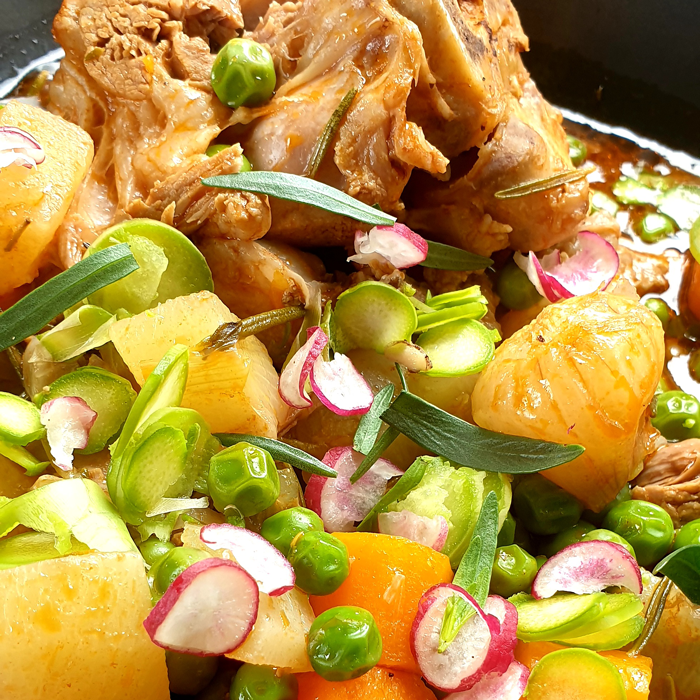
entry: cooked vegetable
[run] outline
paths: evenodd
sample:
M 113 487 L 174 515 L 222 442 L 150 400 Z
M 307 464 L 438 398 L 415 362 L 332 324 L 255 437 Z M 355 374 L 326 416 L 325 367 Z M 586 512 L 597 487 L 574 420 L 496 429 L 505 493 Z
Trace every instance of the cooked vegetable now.
M 80 307 L 53 328 L 40 336 L 41 343 L 49 352 L 54 361 L 63 362 L 74 358 L 92 349 L 100 347 L 109 341 L 109 328 L 116 319 L 114 315 L 99 307 L 90 305 L 85 305 Z
M 299 533 L 320 532 L 324 530 L 323 522 L 319 516 L 311 510 L 301 507 L 296 507 L 280 511 L 265 520 L 262 526 L 261 535 L 281 552 L 284 556 L 288 556 L 292 542 Z
M 269 50 L 264 46 L 250 39 L 236 38 L 226 43 L 220 50 L 212 67 L 211 85 L 220 101 L 233 109 L 243 106 L 252 107 L 261 105 L 270 100 L 274 92 L 276 83 L 275 68 Z
M 309 632 L 308 645 L 308 653 L 314 671 L 327 680 L 334 681 L 344 681 L 359 677 L 377 665 L 382 655 L 382 638 L 373 616 L 365 608 L 344 606 L 329 609 L 319 615 L 313 623 Z
M 404 537 L 420 544 L 430 547 L 439 552 L 443 549 L 449 532 L 449 527 L 446 519 L 439 515 L 430 518 L 418 515 L 408 510 L 398 512 L 380 513 L 377 518 L 377 529 L 380 534 Z
M 520 521 L 526 524 L 528 530 L 539 535 L 553 535 L 577 524 L 583 510 L 577 500 L 563 489 L 539 475 L 528 475 L 519 482 L 513 493 L 513 507 L 516 515 Z
M 491 579 L 491 591 L 497 595 L 507 598 L 517 593 L 529 591 L 538 569 L 536 560 L 527 552 L 517 545 L 512 544 L 497 548 Z
M 672 220 L 662 214 L 652 213 L 647 215 L 638 223 L 637 232 L 641 239 L 646 243 L 655 243 L 674 233 L 676 229 Z
M 604 192 L 597 190 L 591 190 L 591 212 L 594 213 L 598 211 L 604 211 L 613 216 L 615 216 L 620 207 L 616 200 L 608 195 Z
M 202 657 L 170 651 L 165 652 L 170 691 L 174 694 L 195 695 L 207 688 L 217 672 L 219 665 L 219 657 Z
M 587 157 L 587 148 L 584 142 L 571 135 L 567 135 L 567 139 L 569 148 L 569 157 L 571 160 L 574 167 L 578 167 L 584 163 Z
M 140 551 L 147 565 L 153 567 L 157 560 L 158 560 L 173 549 L 174 545 L 170 542 L 163 542 L 155 537 L 151 537 L 138 545 Z
M 47 401 L 41 407 L 41 420 L 46 429 L 46 437 L 54 463 L 59 469 L 70 471 L 73 466 L 73 450 L 78 449 L 84 449 L 88 447 L 90 433 L 98 414 L 90 408 L 85 401 L 76 397 L 61 397 Z
M 289 551 L 288 558 L 294 569 L 297 579 L 296 583 L 299 588 L 310 595 L 321 596 L 328 595 L 336 591 L 349 575 L 350 565 L 347 548 L 341 540 L 323 531 L 310 531 L 298 534 L 292 542 Z
M 33 404 L 17 396 L 4 392 L 0 392 L 0 439 L 10 444 L 23 446 L 41 438 L 45 435 L 45 428 L 41 421 L 40 412 Z
M 696 519 L 685 524 L 677 531 L 673 545 L 673 549 L 674 551 L 690 545 L 695 545 L 700 544 L 700 519 Z
M 668 440 L 677 441 L 700 436 L 700 402 L 696 397 L 678 390 L 663 392 L 656 398 L 656 411 L 651 424 L 660 431 Z
M 231 685 L 230 700 L 297 700 L 298 694 L 298 682 L 294 675 L 284 673 L 280 675 L 272 667 L 249 664 L 244 664 L 237 672 Z
M 153 582 L 154 591 L 159 598 L 163 595 L 177 577 L 193 564 L 208 557 L 209 556 L 200 550 L 184 547 L 175 547 L 166 551 L 154 564 L 150 572 Z
M 686 230 L 690 230 L 700 217 L 700 187 L 696 185 L 681 185 L 669 189 L 661 194 L 658 200 L 658 211 L 672 218 L 680 229 Z
M 522 310 L 529 308 L 539 302 L 542 297 L 529 279 L 527 275 L 513 260 L 504 266 L 499 275 L 496 288 L 501 303 L 509 309 Z
M 207 478 L 209 492 L 217 509 L 223 513 L 227 507 L 234 507 L 245 516 L 252 516 L 271 506 L 279 496 L 280 487 L 276 464 L 270 454 L 262 449 L 246 443 L 240 443 L 227 448 L 212 457 Z
M 0 539 L 0 569 L 9 569 L 63 556 L 57 549 L 55 545 L 55 537 L 52 533 L 36 532 L 26 532 Z M 89 551 L 89 548 L 72 538 L 70 550 L 70 554 L 79 554 Z
M 510 545 L 514 543 L 516 524 L 515 518 L 513 516 L 510 511 L 509 511 L 499 531 L 497 543 L 498 547 L 502 547 Z
M 616 533 L 606 529 L 595 529 L 587 532 L 583 535 L 581 541 L 602 541 L 611 542 L 623 546 L 628 551 L 630 555 L 636 559 L 636 555 L 632 546 L 622 537 Z
M 669 325 L 673 317 L 673 313 L 667 303 L 663 300 L 659 298 L 652 298 L 645 299 L 645 306 L 648 308 L 658 317 L 662 324 L 664 331 L 667 332 L 669 328 Z
M 422 263 L 427 257 L 429 248 L 428 242 L 403 224 L 397 223 L 392 226 L 376 226 L 366 233 L 362 231 L 356 231 L 354 243 L 355 255 L 347 259 L 360 264 L 382 263 L 391 265 L 397 269 L 408 268 Z
M 673 524 L 669 515 L 664 509 L 655 504 L 637 500 L 630 500 L 618 504 L 609 511 L 603 522 L 603 527 L 614 532 L 627 540 L 634 550 L 640 566 L 649 567 L 657 563 L 670 549 L 674 535 Z
M 585 537 L 586 533 L 594 529 L 593 525 L 583 520 L 576 524 L 556 534 L 544 539 L 541 549 L 542 553 L 550 557 L 570 545 L 582 541 Z

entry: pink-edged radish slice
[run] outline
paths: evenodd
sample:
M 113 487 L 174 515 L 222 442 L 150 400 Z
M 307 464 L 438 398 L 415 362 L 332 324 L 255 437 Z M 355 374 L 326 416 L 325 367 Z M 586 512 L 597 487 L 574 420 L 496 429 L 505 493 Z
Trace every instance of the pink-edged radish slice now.
M 428 253 L 428 244 L 426 240 L 403 224 L 397 223 L 391 226 L 376 226 L 366 233 L 361 231 L 356 232 L 354 242 L 355 255 L 347 259 L 360 264 L 368 265 L 373 262 L 380 263 L 388 262 L 397 269 L 403 269 L 417 265 L 425 261 Z
M 642 594 L 642 580 L 640 568 L 635 560 L 624 547 L 616 543 L 596 540 L 575 543 L 564 548 L 543 564 L 533 582 L 532 594 L 535 599 L 550 598 L 559 591 L 585 594 L 602 591 L 608 587 L 615 586 L 624 587 L 637 594 Z
M 424 516 L 418 515 L 408 510 L 403 511 L 382 513 L 378 515 L 378 529 L 381 534 L 400 536 L 432 548 L 439 552 L 444 546 L 448 536 L 449 528 L 447 521 L 443 516 L 438 515 L 431 518 Z
M 540 294 L 551 302 L 591 293 L 599 289 L 606 289 L 619 270 L 619 257 L 614 247 L 599 235 L 592 232 L 585 231 L 578 234 L 575 244 L 576 251 L 562 262 L 560 251 L 556 250 L 539 260 L 534 252 L 530 252 L 527 258 L 516 252 L 515 261 L 527 275 Z
M 372 404 L 374 397 L 371 387 L 361 374 L 357 371 L 349 358 L 342 354 L 336 353 L 334 359 L 328 363 L 321 356 L 315 361 L 311 370 L 310 379 L 313 391 L 323 405 L 337 415 L 347 416 L 364 414 L 368 412 Z
M 76 397 L 61 397 L 47 401 L 42 405 L 40 413 L 40 420 L 47 430 L 47 438 L 52 456 L 57 467 L 66 471 L 71 471 L 73 463 L 73 450 L 78 449 L 83 449 L 87 446 L 91 429 L 97 418 L 97 414 L 83 399 Z
M 325 333 L 318 326 L 307 330 L 308 337 L 307 341 L 296 353 L 281 373 L 279 383 L 279 393 L 284 402 L 293 408 L 302 409 L 307 408 L 313 405 L 306 389 L 306 385 L 315 362 L 321 355 L 329 340 Z
M 352 485 L 349 479 L 364 459 L 364 455 L 355 451 L 350 447 L 339 447 L 330 449 L 322 461 L 337 472 L 338 476 L 334 479 L 316 475 L 311 475 L 305 493 L 306 505 L 321 517 L 328 532 L 349 532 L 354 530 L 355 523 L 363 520 L 384 494 L 388 480 L 403 473 L 388 460 L 379 459 L 365 475 Z
M 520 700 L 525 690 L 530 673 L 529 669 L 514 659 L 503 674 L 491 673 L 485 676 L 470 689 L 465 691 L 447 695 L 443 700 Z
M 211 550 L 226 550 L 232 554 L 236 562 L 250 574 L 257 582 L 261 591 L 271 596 L 279 596 L 294 588 L 295 582 L 295 574 L 292 566 L 282 553 L 261 536 L 249 530 L 224 523 L 207 525 L 201 528 L 199 535 L 201 542 Z
M 496 618 L 500 624 L 500 630 L 493 643 L 494 650 L 498 655 L 498 663 L 494 671 L 504 673 L 514 658 L 514 652 L 517 642 L 517 628 L 518 616 L 517 609 L 513 604 L 499 596 L 492 595 L 488 597 L 483 607 L 484 612 Z
M 32 168 L 44 162 L 45 154 L 40 144 L 27 132 L 18 128 L 4 125 L 0 130 L 0 169 L 12 165 L 16 165 L 28 168 Z
M 497 651 L 493 649 L 493 640 L 499 634 L 500 626 L 496 618 L 485 613 L 471 596 L 462 589 L 451 584 L 440 584 L 428 590 L 420 600 L 410 635 L 411 649 L 425 680 L 434 687 L 445 692 L 469 690 L 484 676 L 502 664 Z M 455 638 L 443 653 L 438 652 L 439 638 L 447 602 L 453 596 L 462 597 L 475 612 L 464 624 Z
M 155 606 L 144 622 L 144 627 L 154 643 L 168 650 L 200 656 L 211 656 L 231 653 L 243 643 L 252 630 L 258 614 L 259 600 L 258 585 L 248 572 L 233 561 L 215 558 L 208 558 L 193 564 L 175 579 Z

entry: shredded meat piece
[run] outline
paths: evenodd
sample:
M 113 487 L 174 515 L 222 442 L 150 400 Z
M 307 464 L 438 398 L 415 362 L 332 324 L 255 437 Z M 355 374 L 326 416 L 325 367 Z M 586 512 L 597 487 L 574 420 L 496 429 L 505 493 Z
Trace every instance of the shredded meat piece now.
M 97 146 L 95 161 L 58 234 L 60 259 L 65 267 L 75 263 L 103 228 L 134 215 L 166 220 L 188 233 L 200 228 L 213 235 L 253 239 L 264 235 L 271 221 L 266 197 L 203 190 L 198 178 L 203 175 L 237 172 L 241 168 L 240 150 L 224 152 L 209 162 L 203 154 L 229 121 L 231 111 L 220 103 L 211 90 L 209 78 L 214 57 L 211 49 L 235 37 L 244 24 L 238 0 L 65 0 L 54 22 L 54 35 L 67 54 L 50 88 L 50 109 L 87 129 Z
M 621 243 L 618 247 L 618 253 L 620 257 L 620 273 L 634 285 L 639 295 L 643 296 L 647 294 L 659 294 L 665 292 L 669 287 L 667 276 L 669 272 L 669 259 L 663 255 L 658 255 L 632 249 Z
M 700 517 L 700 439 L 689 439 L 676 443 L 670 443 L 662 446 L 646 459 L 643 470 L 636 480 L 631 494 L 634 498 L 655 503 L 663 507 L 671 515 L 675 528 Z

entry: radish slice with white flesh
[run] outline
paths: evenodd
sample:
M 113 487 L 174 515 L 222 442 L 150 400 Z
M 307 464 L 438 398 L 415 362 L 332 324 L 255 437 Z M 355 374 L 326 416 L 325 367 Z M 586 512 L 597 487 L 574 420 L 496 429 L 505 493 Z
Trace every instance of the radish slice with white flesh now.
M 312 474 L 305 492 L 306 505 L 321 517 L 328 532 L 349 532 L 355 530 L 355 523 L 363 520 L 384 494 L 387 482 L 393 477 L 402 475 L 401 471 L 387 460 L 379 459 L 365 475 L 352 484 L 349 479 L 364 459 L 364 455 L 355 451 L 350 447 L 339 447 L 331 449 L 322 460 L 326 465 L 336 470 L 338 475 L 335 479 Z
M 73 450 L 78 449 L 83 449 L 87 446 L 91 429 L 97 418 L 97 414 L 83 399 L 76 397 L 61 397 L 47 401 L 42 405 L 40 413 L 40 420 L 47 430 L 47 438 L 52 456 L 57 467 L 66 471 L 71 471 L 73 464 Z
M 371 387 L 361 374 L 357 371 L 349 358 L 342 354 L 336 353 L 334 359 L 328 363 L 321 356 L 315 361 L 311 370 L 310 379 L 313 391 L 323 405 L 337 415 L 347 416 L 364 414 L 368 412 L 372 404 L 374 397 Z
M 576 252 L 562 262 L 561 253 L 557 250 L 538 259 L 533 251 L 526 257 L 517 252 L 514 257 L 515 262 L 526 274 L 541 295 L 551 302 L 591 293 L 601 288 L 606 289 L 619 270 L 619 257 L 614 247 L 599 235 L 589 231 L 579 232 L 576 241 Z
M 494 616 L 485 613 L 471 596 L 462 589 L 451 584 L 439 584 L 426 592 L 421 598 L 411 631 L 411 649 L 425 680 L 431 685 L 445 692 L 469 690 L 483 677 L 502 664 L 501 654 L 494 649 L 493 640 L 500 632 L 500 624 Z M 443 653 L 438 652 L 440 634 L 447 602 L 453 596 L 462 597 L 475 612 L 463 625 L 454 639 Z
M 494 648 L 498 653 L 500 659 L 494 671 L 501 673 L 506 672 L 514 657 L 514 652 L 517 642 L 517 629 L 518 615 L 516 606 L 499 596 L 492 595 L 488 597 L 483 607 L 484 612 L 495 617 L 500 622 L 500 629 L 498 635 L 494 641 Z
M 354 242 L 355 254 L 347 259 L 367 266 L 373 262 L 382 263 L 387 262 L 397 269 L 409 268 L 425 261 L 428 253 L 428 244 L 426 240 L 403 224 L 397 223 L 392 226 L 376 226 L 366 233 L 361 231 L 356 232 Z
M 530 669 L 513 659 L 504 674 L 492 673 L 485 676 L 470 689 L 465 691 L 447 695 L 443 700 L 520 700 L 524 693 L 530 673 Z
M 564 548 L 544 563 L 535 577 L 532 587 L 532 596 L 536 599 L 550 598 L 559 591 L 583 594 L 598 592 L 612 586 L 624 587 L 637 594 L 642 594 L 642 580 L 640 568 L 635 560 L 624 547 L 616 543 L 596 540 L 575 543 Z
M 233 561 L 215 558 L 207 558 L 192 565 L 176 578 L 145 620 L 144 627 L 154 643 L 168 650 L 200 656 L 213 656 L 231 653 L 243 643 L 253 629 L 257 616 L 259 604 L 259 593 L 258 586 L 250 574 Z
M 3 126 L 0 130 L 0 169 L 12 165 L 17 165 L 31 169 L 44 162 L 45 154 L 40 144 L 30 134 L 23 130 L 15 127 Z
M 282 371 L 279 382 L 279 393 L 284 402 L 293 408 L 302 409 L 313 406 L 312 402 L 306 390 L 306 385 L 315 362 L 321 355 L 329 340 L 325 333 L 318 327 L 308 329 L 308 341 L 301 347 Z
M 399 536 L 430 547 L 439 552 L 444 546 L 448 536 L 449 528 L 447 521 L 443 516 L 438 515 L 431 518 L 419 515 L 407 510 L 397 512 L 380 513 L 378 517 L 378 529 L 381 534 Z
M 257 582 L 261 591 L 271 596 L 279 596 L 294 588 L 295 582 L 294 569 L 284 555 L 266 540 L 255 532 L 228 524 L 211 524 L 203 527 L 199 534 L 200 540 L 210 550 L 225 550 L 231 553 L 237 563 L 247 571 Z

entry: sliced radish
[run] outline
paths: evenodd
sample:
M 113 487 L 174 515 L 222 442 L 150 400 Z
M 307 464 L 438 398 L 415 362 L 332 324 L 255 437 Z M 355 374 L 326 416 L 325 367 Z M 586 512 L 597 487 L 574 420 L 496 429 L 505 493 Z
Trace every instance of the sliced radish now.
M 516 263 L 527 275 L 540 294 L 551 302 L 591 293 L 600 288 L 606 289 L 619 270 L 619 257 L 614 247 L 599 235 L 591 232 L 579 232 L 575 245 L 577 251 L 562 262 L 560 251 L 556 250 L 539 260 L 532 250 L 527 257 L 516 252 L 514 259 Z
M 0 169 L 12 165 L 22 166 L 30 169 L 44 162 L 45 154 L 40 144 L 27 132 L 18 128 L 4 125 L 0 130 Z
M 465 691 L 447 695 L 443 700 L 520 700 L 525 690 L 530 673 L 530 669 L 513 659 L 504 674 L 492 673 L 485 676 L 470 689 Z
M 402 340 L 390 344 L 384 350 L 384 356 L 392 362 L 397 362 L 413 373 L 429 371 L 433 366 L 431 361 L 424 349 L 408 341 Z
M 307 408 L 313 405 L 306 389 L 306 384 L 315 362 L 321 355 L 329 340 L 325 333 L 319 327 L 309 328 L 307 342 L 297 352 L 281 373 L 279 383 L 279 392 L 282 399 L 291 407 L 299 409 Z
M 330 363 L 319 357 L 313 364 L 310 376 L 311 385 L 314 392 L 323 405 L 338 415 L 345 416 L 364 414 L 368 412 L 372 404 L 374 397 L 371 387 L 361 374 L 357 371 L 349 358 L 337 352 L 334 358 Z
M 518 617 L 517 608 L 513 604 L 499 596 L 492 595 L 488 597 L 483 607 L 484 612 L 495 617 L 500 622 L 500 630 L 493 643 L 494 650 L 498 655 L 498 663 L 494 671 L 500 673 L 506 672 L 514 657 L 514 652 L 517 642 L 517 627 Z
M 593 540 L 580 542 L 567 546 L 545 562 L 540 569 L 532 585 L 532 596 L 537 599 L 549 598 L 559 591 L 563 591 L 584 594 L 602 591 L 607 587 L 616 586 L 624 587 L 637 594 L 642 594 L 642 580 L 640 568 L 635 560 L 623 546 L 613 542 Z
M 397 269 L 403 269 L 417 265 L 425 261 L 428 253 L 428 242 L 403 224 L 397 223 L 392 226 L 378 226 L 373 228 L 368 232 L 356 231 L 354 242 L 355 255 L 347 259 L 360 264 L 368 265 L 373 262 L 387 262 Z
M 73 450 L 78 449 L 83 449 L 87 446 L 91 429 L 97 418 L 97 414 L 83 399 L 76 397 L 61 397 L 47 401 L 42 405 L 40 415 L 41 423 L 47 428 L 47 438 L 55 464 L 62 470 L 71 471 L 73 463 Z
M 295 573 L 290 563 L 277 549 L 258 534 L 243 528 L 224 523 L 206 525 L 200 530 L 199 538 L 211 550 L 227 550 L 232 554 L 236 562 L 248 572 L 257 582 L 261 591 L 271 596 L 279 596 L 294 588 L 295 582 Z
M 208 558 L 195 563 L 176 578 L 145 620 L 144 627 L 154 643 L 168 650 L 200 656 L 211 656 L 231 653 L 244 642 L 253 628 L 257 617 L 259 602 L 259 587 L 249 573 L 231 560 Z
M 493 648 L 493 642 L 500 632 L 500 624 L 496 618 L 485 613 L 471 596 L 462 589 L 451 584 L 439 584 L 426 592 L 421 599 L 411 632 L 411 648 L 426 681 L 440 690 L 447 692 L 469 690 L 483 677 L 502 664 L 501 653 Z M 443 653 L 438 652 L 440 633 L 447 602 L 453 596 L 461 596 L 476 612 L 465 622 L 455 638 Z
M 384 494 L 388 480 L 403 473 L 388 460 L 379 459 L 365 475 L 352 485 L 349 479 L 364 459 L 364 455 L 355 451 L 350 447 L 338 447 L 330 450 L 324 457 L 323 462 L 337 472 L 338 476 L 332 479 L 318 475 L 311 475 L 305 493 L 306 506 L 313 510 L 321 517 L 328 532 L 346 532 L 354 530 L 355 523 L 363 520 Z
M 447 521 L 443 516 L 438 515 L 431 518 L 424 516 L 418 515 L 408 510 L 403 511 L 382 513 L 378 515 L 378 529 L 381 534 L 400 536 L 432 548 L 439 552 L 444 546 L 447 539 L 449 528 Z

